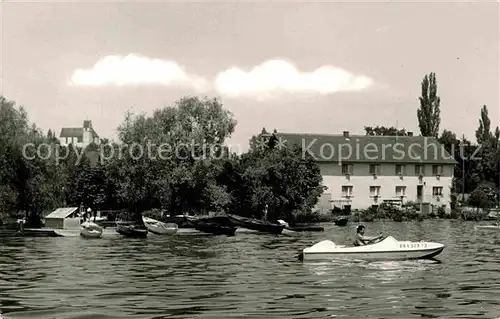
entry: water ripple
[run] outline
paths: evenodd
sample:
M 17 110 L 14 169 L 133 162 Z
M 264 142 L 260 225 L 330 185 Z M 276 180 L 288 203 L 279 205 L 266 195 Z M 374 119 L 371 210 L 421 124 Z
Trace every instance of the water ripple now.
M 388 232 L 397 238 L 411 240 L 427 239 L 444 243 L 447 247 L 439 257 L 441 261 L 375 262 L 354 261 L 300 262 L 296 259 L 298 251 L 322 239 L 329 239 L 339 243 L 348 244 L 352 241 L 353 227 L 338 227 L 326 225 L 325 232 L 290 236 L 259 235 L 240 233 L 233 237 L 217 236 L 181 236 L 163 237 L 151 236 L 145 240 L 113 238 L 89 241 L 78 238 L 2 238 L 0 245 L 0 313 L 8 319 L 101 319 L 226 318 L 491 318 L 500 317 L 500 259 L 498 255 L 500 233 L 474 230 L 474 223 L 450 221 L 427 221 L 420 223 L 400 223 L 382 222 L 370 224 L 368 233 Z

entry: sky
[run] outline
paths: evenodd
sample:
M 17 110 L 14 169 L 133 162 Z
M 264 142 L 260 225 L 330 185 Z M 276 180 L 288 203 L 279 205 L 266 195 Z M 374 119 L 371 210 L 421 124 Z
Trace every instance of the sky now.
M 395 126 L 419 133 L 416 113 L 419 106 L 420 84 L 425 74 L 435 71 L 441 100 L 441 130 L 449 129 L 472 140 L 479 120 L 481 106 L 487 104 L 493 127 L 499 124 L 499 3 L 443 2 L 439 3 L 423 2 L 246 2 L 127 3 L 123 2 L 24 2 L 8 1 L 1 3 L 0 94 L 26 108 L 30 119 L 44 130 L 53 129 L 59 134 L 61 127 L 81 127 L 83 120 L 91 120 L 99 136 L 113 139 L 126 111 L 151 114 L 153 110 L 169 105 L 185 95 L 219 97 L 225 107 L 233 113 L 238 123 L 229 143 L 247 145 L 250 137 L 264 127 L 278 131 L 340 134 L 344 131 L 363 135 L 365 126 Z

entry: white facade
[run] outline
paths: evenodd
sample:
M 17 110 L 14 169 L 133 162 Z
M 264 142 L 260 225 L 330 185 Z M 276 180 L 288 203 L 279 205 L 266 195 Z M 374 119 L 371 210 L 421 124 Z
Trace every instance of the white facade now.
M 59 140 L 61 145 L 67 145 L 71 144 L 75 145 L 79 147 L 85 147 L 90 144 L 94 143 L 98 145 L 100 144 L 100 139 L 99 137 L 92 127 L 91 121 L 84 121 L 83 127 L 75 128 L 63 128 L 60 135 Z
M 351 205 L 351 209 L 365 209 L 373 205 L 379 205 L 385 200 L 402 200 L 403 203 L 408 201 L 429 203 L 436 206 L 440 206 L 444 205 L 449 207 L 450 201 L 452 181 L 452 177 L 424 177 L 421 179 L 415 176 L 408 176 L 401 178 L 398 176 L 382 176 L 375 178 L 367 176 L 352 176 L 348 178 L 344 176 L 323 176 L 323 184 L 329 188 L 324 192 L 330 194 L 334 204 L 337 201 L 343 205 Z M 419 187 L 421 187 L 421 196 L 417 196 Z
M 453 166 L 449 165 L 444 167 L 442 175 L 434 175 L 430 174 L 420 177 L 413 174 L 403 175 L 399 176 L 395 175 L 375 175 L 371 174 L 357 175 L 350 175 L 340 174 L 339 164 L 333 163 L 320 163 L 323 180 L 323 185 L 328 188 L 325 192 L 335 206 L 341 208 L 346 205 L 350 205 L 352 209 L 365 209 L 373 205 L 379 205 L 385 201 L 419 202 L 426 203 L 436 206 L 443 206 L 450 207 L 452 182 L 453 178 Z
M 323 207 L 326 201 L 339 208 L 349 209 L 365 209 L 375 205 L 381 205 L 384 201 L 399 202 L 413 202 L 425 204 L 426 209 L 431 206 L 450 207 L 452 182 L 454 168 L 457 162 L 439 142 L 436 137 L 414 136 L 410 131 L 407 136 L 377 135 L 350 135 L 347 130 L 340 135 L 304 133 L 275 133 L 279 142 L 287 147 L 293 145 L 300 147 L 304 155 L 308 155 L 318 163 L 323 179 L 323 185 L 328 188 L 319 200 L 318 208 Z

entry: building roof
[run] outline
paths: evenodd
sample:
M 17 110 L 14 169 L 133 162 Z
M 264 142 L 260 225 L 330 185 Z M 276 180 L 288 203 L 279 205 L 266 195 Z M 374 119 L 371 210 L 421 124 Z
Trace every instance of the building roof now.
M 66 218 L 76 211 L 77 209 L 78 211 L 78 207 L 66 207 L 62 208 L 59 208 L 52 212 L 44 218 L 50 218 L 61 219 Z
M 422 163 L 445 164 L 455 165 L 457 162 L 434 137 L 410 136 L 378 136 L 350 135 L 346 137 L 343 135 L 338 135 L 291 133 L 284 133 L 278 132 L 277 136 L 284 146 L 289 147 L 293 145 L 297 145 L 302 148 L 303 153 L 308 153 L 320 162 L 373 162 L 378 163 L 382 162 L 401 163 Z
M 92 126 L 92 124 L 90 120 L 85 120 L 83 123 L 83 127 L 79 128 L 63 128 L 61 129 L 60 138 L 70 137 L 74 137 L 79 138 L 77 137 L 83 138 L 83 135 L 84 129 L 90 129 L 92 136 L 92 138 L 99 138 L 98 134 L 95 131 Z
M 68 137 L 83 137 L 83 128 L 62 128 L 61 131 L 60 136 L 61 138 Z

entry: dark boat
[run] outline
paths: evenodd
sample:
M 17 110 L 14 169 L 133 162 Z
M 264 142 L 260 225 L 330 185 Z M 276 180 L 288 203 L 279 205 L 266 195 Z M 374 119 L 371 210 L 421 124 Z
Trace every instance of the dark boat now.
M 193 227 L 195 229 L 202 232 L 209 233 L 217 235 L 223 235 L 234 236 L 237 229 L 229 220 L 228 218 L 222 217 L 216 216 L 218 217 L 208 217 L 202 218 L 192 217 L 188 217 L 188 221 Z
M 340 226 L 346 226 L 348 222 L 348 218 L 346 217 L 342 217 L 340 218 L 334 219 L 334 221 L 335 225 Z
M 235 226 L 268 233 L 277 234 L 281 234 L 285 226 L 278 223 L 274 223 L 240 216 L 229 214 L 227 214 L 230 220 Z
M 205 233 L 209 233 L 217 235 L 223 235 L 234 236 L 237 229 L 237 227 L 231 223 L 228 217 L 223 216 L 207 217 L 201 218 L 194 216 L 190 216 L 179 215 L 175 216 L 171 216 L 168 220 L 169 222 L 173 222 L 177 224 L 179 228 L 192 228 Z
M 120 234 L 126 237 L 135 238 L 146 238 L 148 233 L 148 230 L 143 228 L 139 228 L 138 226 L 130 224 L 121 223 L 117 223 L 116 226 L 116 231 Z
M 234 236 L 237 229 L 236 227 L 225 226 L 212 223 L 201 223 L 193 227 L 197 230 L 202 232 L 209 233 L 216 235 L 223 235 Z
M 193 221 L 197 219 L 196 217 L 184 215 L 177 215 L 173 216 L 170 216 L 165 219 L 165 222 L 172 223 L 178 224 L 178 228 L 194 228 L 194 223 Z
M 313 232 L 320 232 L 324 231 L 324 228 L 320 226 L 291 226 L 285 228 L 288 230 L 300 232 L 304 232 L 308 231 Z

